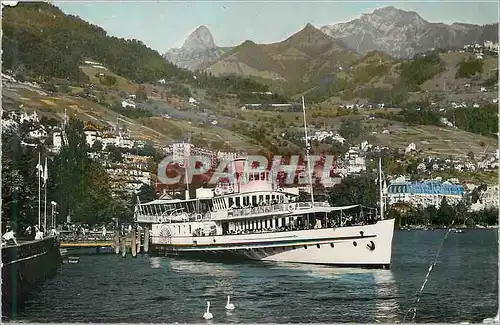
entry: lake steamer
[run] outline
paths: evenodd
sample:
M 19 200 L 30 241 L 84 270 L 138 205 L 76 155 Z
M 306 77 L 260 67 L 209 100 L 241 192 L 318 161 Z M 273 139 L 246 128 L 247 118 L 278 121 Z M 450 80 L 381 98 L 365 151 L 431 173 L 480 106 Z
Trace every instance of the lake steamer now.
M 242 158 L 235 161 L 235 186 L 219 184 L 215 189 L 202 188 L 196 189 L 196 198 L 183 200 L 164 197 L 150 202 L 136 205 L 135 212 L 135 220 L 139 223 L 147 223 L 151 228 L 151 252 L 156 255 L 167 256 L 171 255 L 190 256 L 215 260 L 240 258 L 266 261 L 323 264 L 340 266 L 361 267 L 388 268 L 391 262 L 391 250 L 395 219 L 383 220 L 383 204 L 381 199 L 381 214 L 370 219 L 365 218 L 363 222 L 353 222 L 351 212 L 359 209 L 359 205 L 334 207 L 325 202 L 298 202 L 298 188 L 286 189 L 275 186 L 270 180 L 270 172 L 243 172 L 246 159 Z

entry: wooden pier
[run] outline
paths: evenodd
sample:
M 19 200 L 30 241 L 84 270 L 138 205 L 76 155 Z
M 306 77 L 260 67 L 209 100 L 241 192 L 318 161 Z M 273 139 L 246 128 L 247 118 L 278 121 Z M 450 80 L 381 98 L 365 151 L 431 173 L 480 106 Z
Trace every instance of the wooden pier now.
M 118 231 L 113 232 L 112 239 L 97 239 L 93 240 L 85 239 L 61 239 L 59 247 L 63 249 L 95 248 L 98 253 L 100 248 L 114 248 L 115 254 L 121 254 L 124 258 L 129 252 L 134 258 L 140 253 L 147 253 L 149 250 L 149 243 L 150 237 L 148 228 L 145 228 L 141 231 L 134 230 L 122 237 Z

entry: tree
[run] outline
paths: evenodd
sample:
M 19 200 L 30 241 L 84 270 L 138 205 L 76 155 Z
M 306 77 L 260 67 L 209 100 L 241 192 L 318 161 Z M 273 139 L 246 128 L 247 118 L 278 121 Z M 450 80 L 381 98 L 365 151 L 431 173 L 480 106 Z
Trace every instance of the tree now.
M 144 85 L 139 85 L 137 89 L 135 94 L 137 99 L 140 100 L 146 101 L 148 98 L 146 89 Z
M 137 194 L 141 203 L 147 202 L 151 201 L 155 199 L 154 187 L 148 184 L 143 184 L 139 190 L 139 191 Z
M 91 148 L 91 151 L 94 152 L 101 152 L 103 148 L 103 145 L 101 141 L 100 140 L 96 140 L 93 144 Z
M 438 219 L 436 223 L 435 224 L 446 226 L 450 225 L 452 221 L 453 221 L 455 216 L 455 212 L 452 206 L 450 206 L 445 197 L 444 196 L 439 207 L 438 212 Z
M 348 176 L 343 179 L 341 183 L 333 186 L 328 192 L 329 200 L 332 205 L 345 205 L 362 204 L 366 206 L 373 207 L 377 205 L 378 199 L 378 188 L 373 176 L 367 173 L 354 176 Z
M 83 130 L 83 123 L 82 121 L 71 118 L 66 126 L 64 130 L 63 143 L 60 152 L 55 161 L 55 172 L 57 179 L 55 192 L 56 198 L 59 208 L 59 216 L 64 219 L 68 216 L 72 217 L 79 207 L 79 203 L 84 195 L 84 191 L 85 167 L 89 164 L 87 153 L 88 148 Z
M 111 162 L 120 163 L 123 161 L 123 157 L 120 148 L 119 148 L 112 144 L 108 144 L 105 150 L 109 152 L 109 159 Z
M 120 199 L 112 197 L 111 182 L 109 177 L 101 165 L 97 162 L 91 160 L 88 155 L 89 150 L 83 130 L 83 122 L 72 118 L 66 126 L 64 130 L 64 141 L 59 155 L 55 158 L 53 172 L 54 170 L 54 201 L 58 202 L 59 212 L 59 216 L 64 219 L 69 215 L 72 221 L 82 222 L 91 225 L 109 222 L 114 215 L 115 200 Z
M 360 136 L 362 131 L 362 125 L 360 120 L 359 119 L 349 118 L 343 118 L 341 124 L 339 131 L 340 135 L 347 139 L 349 141 L 351 141 L 356 138 Z

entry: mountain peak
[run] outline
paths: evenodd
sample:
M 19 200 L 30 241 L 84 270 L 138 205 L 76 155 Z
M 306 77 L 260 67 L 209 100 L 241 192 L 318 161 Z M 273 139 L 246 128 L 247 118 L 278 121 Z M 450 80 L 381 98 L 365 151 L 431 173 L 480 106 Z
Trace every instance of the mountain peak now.
M 292 36 L 292 37 L 296 35 L 308 35 L 317 33 L 322 34 L 320 30 L 315 27 L 310 23 L 307 23 L 305 27 Z
M 409 23 L 427 23 L 418 13 L 411 11 L 407 11 L 397 8 L 393 6 L 389 6 L 380 8 L 374 10 L 372 14 L 365 14 L 371 16 L 377 16 L 385 19 L 389 19 L 402 22 Z
M 189 51 L 199 50 L 212 49 L 216 48 L 213 37 L 209 29 L 205 25 L 201 25 L 192 32 L 185 41 L 183 45 L 182 44 L 182 49 Z
M 347 22 L 321 27 L 321 31 L 333 38 L 340 40 L 353 50 L 361 54 L 365 54 L 373 50 L 385 52 L 396 58 L 409 58 L 418 53 L 424 52 L 431 48 L 442 48 L 459 47 L 476 42 L 480 42 L 484 39 L 497 39 L 498 30 L 494 31 L 494 27 L 489 30 L 480 30 L 481 26 L 462 24 L 449 25 L 441 23 L 432 23 L 427 21 L 416 12 L 399 9 L 393 6 L 389 6 L 376 9 L 370 13 L 365 13 L 360 17 Z
M 397 7 L 391 6 L 385 6 L 387 7 L 382 7 L 374 10 L 374 13 L 392 13 L 405 12 L 404 10 L 396 8 Z

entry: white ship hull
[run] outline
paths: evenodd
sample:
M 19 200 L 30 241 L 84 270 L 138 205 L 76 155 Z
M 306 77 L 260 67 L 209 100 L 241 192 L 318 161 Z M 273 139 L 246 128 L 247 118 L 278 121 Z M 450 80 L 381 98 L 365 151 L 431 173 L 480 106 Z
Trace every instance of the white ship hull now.
M 169 227 L 177 227 L 171 224 L 153 224 L 152 250 L 159 255 L 167 255 L 189 256 L 214 260 L 223 260 L 229 258 L 242 258 L 255 260 L 283 262 L 333 265 L 338 266 L 387 268 L 391 265 L 392 247 L 392 242 L 394 231 L 394 219 L 380 221 L 371 225 L 280 232 L 258 233 L 239 235 L 211 236 L 196 237 L 190 236 L 170 236 L 176 230 Z

